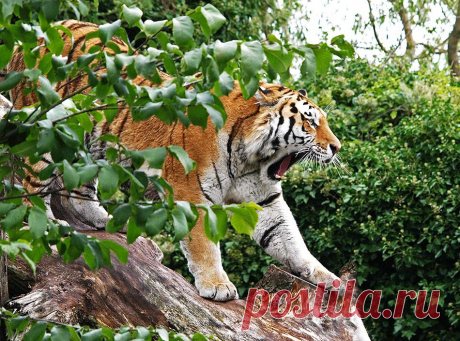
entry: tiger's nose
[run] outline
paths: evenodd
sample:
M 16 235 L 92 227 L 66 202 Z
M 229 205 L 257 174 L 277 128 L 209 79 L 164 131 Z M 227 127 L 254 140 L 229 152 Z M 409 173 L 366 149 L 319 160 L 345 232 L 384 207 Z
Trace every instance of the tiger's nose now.
M 331 143 L 330 146 L 331 150 L 334 155 L 341 149 L 341 145 L 340 143 L 336 144 Z

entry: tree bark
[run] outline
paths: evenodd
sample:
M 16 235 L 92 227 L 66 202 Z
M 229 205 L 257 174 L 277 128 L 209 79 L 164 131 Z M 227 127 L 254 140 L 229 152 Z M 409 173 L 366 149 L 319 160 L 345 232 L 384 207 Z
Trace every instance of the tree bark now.
M 459 0 L 457 4 L 456 20 L 452 31 L 449 36 L 448 43 L 448 62 L 450 67 L 452 71 L 452 75 L 459 77 L 460 75 L 460 69 L 458 53 L 458 48 L 460 37 L 460 0 Z
M 246 302 L 240 299 L 227 302 L 216 302 L 200 297 L 195 287 L 189 283 L 179 274 L 161 264 L 162 254 L 158 247 L 148 239 L 140 238 L 129 247 L 129 260 L 126 266 L 113 259 L 113 268 L 103 268 L 97 274 L 89 270 L 81 258 L 66 265 L 57 254 L 46 256 L 37 266 L 37 276 L 34 280 L 29 270 L 29 278 L 34 281 L 31 291 L 8 302 L 7 307 L 32 317 L 70 324 L 88 325 L 92 327 L 107 326 L 111 328 L 117 328 L 123 325 L 136 326 L 161 326 L 190 335 L 197 332 L 207 335 L 213 335 L 221 340 L 331 340 L 369 340 L 361 320 L 357 318 L 348 320 L 341 317 L 333 319 L 327 318 L 313 318 L 297 319 L 292 316 L 292 312 L 282 319 L 273 319 L 268 312 L 263 318 L 252 319 L 249 330 L 241 331 Z M 259 284 L 259 288 L 263 288 L 273 295 L 276 290 L 287 289 L 294 295 L 302 288 L 309 289 L 310 295 L 317 288 L 287 272 L 272 266 Z M 124 235 L 112 235 L 102 232 L 89 233 L 101 239 L 110 239 L 122 244 L 126 241 Z M 21 272 L 23 279 L 28 269 L 15 262 L 16 273 Z
M 415 50 L 416 44 L 412 34 L 412 26 L 411 21 L 406 8 L 404 6 L 402 0 L 390 0 L 394 8 L 398 14 L 402 22 L 405 34 L 406 46 L 405 56 L 407 56 L 411 61 L 415 56 Z

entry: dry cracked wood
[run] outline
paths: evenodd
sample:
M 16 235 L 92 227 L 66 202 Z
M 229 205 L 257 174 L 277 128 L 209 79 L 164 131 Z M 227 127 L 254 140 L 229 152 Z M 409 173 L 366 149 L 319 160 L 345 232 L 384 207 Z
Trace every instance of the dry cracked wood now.
M 352 321 L 341 318 L 297 319 L 289 315 L 282 319 L 274 319 L 268 313 L 262 318 L 252 319 L 250 327 L 247 331 L 241 332 L 242 320 L 246 302 L 240 299 L 224 303 L 211 301 L 200 297 L 194 286 L 186 281 L 182 276 L 161 264 L 162 254 L 158 247 L 148 239 L 140 238 L 128 248 L 130 253 L 128 264 L 124 266 L 114 259 L 112 268 L 103 268 L 97 274 L 88 269 L 81 259 L 66 265 L 58 255 L 46 256 L 37 266 L 37 277 L 33 278 L 25 265 L 18 261 L 10 266 L 10 291 L 18 293 L 22 290 L 28 292 L 9 301 L 7 307 L 32 317 L 70 324 L 85 324 L 94 327 L 102 325 L 114 328 L 124 325 L 161 326 L 190 335 L 197 332 L 207 335 L 213 335 L 222 340 L 367 340 L 368 338 L 359 318 Z M 317 288 L 282 270 L 272 266 L 258 285 L 271 293 L 281 289 L 287 289 L 294 294 L 303 288 L 311 291 Z M 104 232 L 91 232 L 100 239 L 110 239 L 123 244 L 125 235 L 111 235 Z M 21 288 L 16 288 L 18 276 L 30 282 L 23 283 Z

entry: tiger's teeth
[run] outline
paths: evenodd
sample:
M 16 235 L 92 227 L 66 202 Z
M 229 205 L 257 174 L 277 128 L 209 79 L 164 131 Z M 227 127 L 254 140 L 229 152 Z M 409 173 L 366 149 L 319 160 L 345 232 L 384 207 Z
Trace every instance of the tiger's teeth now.
M 281 176 L 277 174 L 275 174 L 275 178 L 277 179 L 286 180 L 286 176 Z

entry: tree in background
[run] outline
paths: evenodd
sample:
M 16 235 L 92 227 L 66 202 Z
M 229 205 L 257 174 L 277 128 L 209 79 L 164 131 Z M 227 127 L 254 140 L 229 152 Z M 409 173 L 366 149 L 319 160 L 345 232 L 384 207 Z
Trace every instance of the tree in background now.
M 369 7 L 369 24 L 372 28 L 377 44 L 381 51 L 388 55 L 394 53 L 393 48 L 385 46 L 380 37 L 379 29 L 379 25 L 387 20 L 394 24 L 397 20 L 403 26 L 403 34 L 400 42 L 405 41 L 406 45 L 404 55 L 408 60 L 413 61 L 419 59 L 430 59 L 433 54 L 438 54 L 445 55 L 449 66 L 452 70 L 452 75 L 456 76 L 460 76 L 460 68 L 458 59 L 460 32 L 460 1 L 456 0 L 432 0 L 428 1 L 422 0 L 412 0 L 408 1 L 400 0 L 388 0 L 391 5 L 388 11 L 382 10 L 382 1 L 367 0 Z M 435 7 L 442 10 L 442 14 L 438 14 L 436 20 L 436 24 L 442 24 L 451 28 L 441 32 L 438 31 L 428 23 L 428 19 L 433 13 Z M 414 29 L 422 28 L 427 30 L 433 38 L 428 41 L 417 41 L 414 37 Z M 377 7 L 379 14 L 376 18 L 374 12 Z

